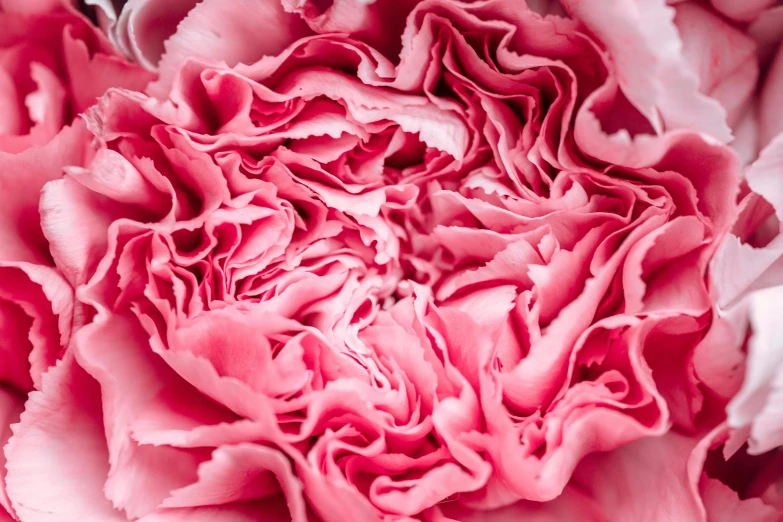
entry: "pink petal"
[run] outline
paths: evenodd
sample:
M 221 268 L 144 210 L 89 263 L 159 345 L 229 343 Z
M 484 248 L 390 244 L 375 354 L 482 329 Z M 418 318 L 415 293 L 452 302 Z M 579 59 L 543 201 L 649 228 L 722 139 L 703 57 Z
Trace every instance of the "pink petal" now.
M 177 27 L 177 31 L 165 44 L 165 51 L 159 63 L 160 79 L 149 86 L 149 92 L 161 98 L 166 95 L 182 62 L 193 58 L 224 63 L 231 67 L 239 63 L 252 64 L 264 57 L 277 55 L 292 43 L 309 32 L 297 15 L 285 13 L 279 0 L 239 0 L 232 5 L 232 9 L 226 10 L 220 0 L 204 0 L 191 10 Z
M 397 53 L 401 44 L 399 35 L 403 32 L 406 18 L 417 2 L 410 0 L 330 0 L 326 2 L 310 0 L 281 0 L 286 11 L 298 13 L 313 31 L 323 34 L 330 33 L 347 33 L 357 39 L 368 43 L 390 57 Z
M 781 518 L 781 512 L 771 506 L 766 506 L 760 498 L 740 499 L 737 493 L 719 481 L 711 478 L 704 478 L 701 489 L 703 500 L 707 514 L 707 521 L 712 522 L 732 522 L 743 520 L 758 522 L 779 522 Z
M 576 487 L 569 487 L 556 499 L 549 502 L 539 502 L 521 501 L 507 507 L 493 510 L 474 510 L 458 504 L 450 504 L 446 503 L 436 507 L 435 512 L 427 518 L 428 522 L 509 522 L 513 521 L 538 522 L 606 522 L 611 519 L 604 516 L 599 508 L 590 496 L 582 492 Z
M 779 456 L 773 453 L 758 457 L 751 457 L 740 444 L 736 445 L 733 439 L 740 435 L 729 430 L 725 424 L 719 424 L 699 441 L 691 454 L 688 464 L 692 483 L 697 483 L 708 522 L 720 522 L 732 520 L 750 520 L 764 522 L 779 522 L 783 516 L 783 505 L 774 502 L 779 495 L 776 490 L 780 479 L 780 463 Z
M 190 507 L 226 504 L 250 500 L 283 496 L 288 506 L 290 522 L 306 522 L 306 513 L 301 484 L 293 474 L 290 463 L 282 453 L 268 447 L 254 444 L 241 444 L 233 446 L 224 446 L 214 451 L 211 458 L 199 468 L 199 481 L 191 485 L 173 492 L 163 503 L 163 507 Z
M 143 91 L 144 87 L 154 78 L 153 74 L 134 64 L 129 63 L 120 57 L 102 53 L 92 53 L 87 44 L 73 35 L 71 31 L 66 30 L 63 37 L 64 57 L 65 65 L 71 72 L 70 76 L 73 101 L 72 110 L 81 112 L 91 106 L 110 88 L 118 87 L 138 91 Z
M 759 143 L 761 147 L 765 147 L 783 131 L 783 45 L 780 45 L 773 61 L 769 68 L 760 96 L 759 115 Z
M 109 460 L 103 428 L 99 386 L 76 364 L 72 357 L 67 357 L 44 376 L 42 391 L 32 393 L 19 423 L 13 428 L 14 434 L 5 448 L 8 474 L 6 479 L 7 491 L 14 509 L 22 520 L 33 522 L 53 522 L 64 519 L 91 522 L 123 522 L 127 519 L 114 509 L 102 492 L 109 469 Z
M 736 235 L 728 235 L 721 245 L 712 262 L 711 277 L 716 290 L 718 305 L 725 308 L 736 302 L 748 292 L 760 287 L 778 284 L 783 280 L 783 267 L 781 263 L 783 256 L 783 236 L 776 230 L 776 236 L 765 246 L 756 248 L 747 243 L 742 243 Z M 759 157 L 747 170 L 745 174 L 749 187 L 771 204 L 779 221 L 783 220 L 783 178 L 779 175 L 783 167 L 783 136 L 779 136 L 764 149 Z
M 5 280 L 4 285 L 0 286 L 0 305 L 3 309 L 0 316 L 6 352 L 3 362 L 3 376 L 20 391 L 28 391 L 30 377 L 35 388 L 40 388 L 42 374 L 57 361 L 63 347 L 69 343 L 73 316 L 73 297 L 71 288 L 58 272 L 51 268 L 27 263 L 0 263 L 0 272 Z
M 72 178 L 65 178 L 53 181 L 47 184 L 42 191 L 40 201 L 41 226 L 50 245 L 50 252 L 58 267 L 73 286 L 85 283 L 95 269 L 107 246 L 107 234 L 112 218 L 95 210 L 100 202 L 96 196 Z
M 3 188 L 3 202 L 0 208 L 0 260 L 27 261 L 38 263 L 45 263 L 48 249 L 39 224 L 38 207 L 41 189 L 49 181 L 62 177 L 62 170 L 65 165 L 82 165 L 88 139 L 83 122 L 76 122 L 73 127 L 67 127 L 55 138 L 45 146 L 31 148 L 19 154 L 0 153 L 0 182 Z
M 34 0 L 30 1 L 26 0 L 0 0 L 0 9 L 7 12 L 20 13 L 26 14 L 45 13 L 52 11 L 64 5 L 68 5 L 68 2 L 63 0 Z
M 706 522 L 696 486 L 689 471 L 688 460 L 697 441 L 672 432 L 664 436 L 646 438 L 626 445 L 609 453 L 597 454 L 585 458 L 575 472 L 574 480 L 600 506 L 608 522 L 624 522 L 634 520 L 678 520 L 692 522 Z
M 260 517 L 271 522 L 292 522 L 284 505 L 259 502 L 257 503 L 244 503 L 222 506 L 217 506 L 193 508 L 184 508 L 162 509 L 138 519 L 138 522 L 213 522 L 227 520 L 234 522 L 257 522 Z
M 707 334 L 695 349 L 693 355 L 693 368 L 697 379 L 724 400 L 728 400 L 738 392 L 743 381 L 745 357 L 741 350 L 741 339 L 738 339 L 736 329 L 729 320 L 719 317 L 718 312 L 714 310 L 712 324 Z
M 609 1 L 564 1 L 565 9 L 588 26 L 607 48 L 615 65 L 618 83 L 626 97 L 647 119 L 659 135 L 663 130 L 688 129 L 707 133 L 723 143 L 731 140 L 731 132 L 725 121 L 725 112 L 717 102 L 699 93 L 697 77 L 688 67 L 682 54 L 682 44 L 673 21 L 675 11 L 660 0 L 633 2 L 629 0 L 613 0 Z
M 729 125 L 734 129 L 754 93 L 759 73 L 756 55 L 756 46 L 752 39 L 692 1 L 676 6 L 675 22 L 683 45 L 682 51 L 684 58 L 690 69 L 698 75 L 700 92 L 719 101 L 726 111 Z
M 24 402 L 22 398 L 5 389 L 0 389 L 0 447 L 5 447 L 9 439 L 12 435 L 12 430 L 11 426 L 19 421 L 19 417 L 24 408 Z M 2 517 L 8 513 L 14 513 L 11 503 L 6 490 L 6 458 L 4 453 L 0 455 L 0 467 L 3 471 L 0 474 L 0 505 L 4 509 L 0 509 L 0 520 L 6 520 Z M 7 520 L 13 520 L 9 514 Z
M 78 362 L 100 383 L 108 444 L 110 468 L 105 486 L 106 497 L 111 500 L 116 508 L 125 510 L 130 517 L 139 517 L 149 513 L 159 506 L 172 490 L 188 485 L 195 480 L 199 458 L 185 451 L 172 448 L 139 445 L 131 438 L 130 427 L 145 406 L 155 399 L 162 386 L 176 377 L 151 351 L 146 334 L 134 318 L 114 314 L 105 319 L 99 315 L 95 322 L 78 331 L 75 340 Z
M 775 4 L 775 0 L 746 0 L 739 2 L 735 0 L 709 0 L 713 7 L 722 14 L 738 22 L 747 22 L 752 21 L 761 15 L 765 9 L 767 9 Z

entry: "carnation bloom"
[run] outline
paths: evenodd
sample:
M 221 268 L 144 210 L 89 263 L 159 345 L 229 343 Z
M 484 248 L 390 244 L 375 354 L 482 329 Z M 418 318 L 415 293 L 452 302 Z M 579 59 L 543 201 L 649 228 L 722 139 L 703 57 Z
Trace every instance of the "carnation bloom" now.
M 591 476 L 583 457 L 676 428 L 697 432 L 735 388 L 723 378 L 735 360 L 710 361 L 718 322 L 706 280 L 707 264 L 733 218 L 739 161 L 723 143 L 731 138 L 724 105 L 707 96 L 676 46 L 659 48 L 647 24 L 679 43 L 671 11 L 660 4 L 640 14 L 614 8 L 614 18 L 600 19 L 596 1 L 563 2 L 573 18 L 543 15 L 510 2 L 419 2 L 405 19 L 391 17 L 382 38 L 346 24 L 334 14 L 349 4 L 374 21 L 389 4 L 336 2 L 319 14 L 316 2 L 243 2 L 249 9 L 221 10 L 219 2 L 206 0 L 186 12 L 174 34 L 154 52 L 137 40 L 127 42 L 161 73 L 147 93 L 112 88 L 77 122 L 45 147 L 8 159 L 18 168 L 38 154 L 41 180 L 20 206 L 6 210 L 9 224 L 38 209 L 34 230 L 41 261 L 65 296 L 61 307 L 39 280 L 49 322 L 60 325 L 59 345 L 50 331 L 45 357 L 33 370 L 36 386 L 5 450 L 7 510 L 22 520 L 255 520 L 262 514 L 271 520 L 446 520 L 489 511 L 499 519 L 544 511 L 601 520 L 614 501 L 567 486 L 570 476 Z M 150 2 L 129 2 L 116 19 L 118 35 L 139 36 Z

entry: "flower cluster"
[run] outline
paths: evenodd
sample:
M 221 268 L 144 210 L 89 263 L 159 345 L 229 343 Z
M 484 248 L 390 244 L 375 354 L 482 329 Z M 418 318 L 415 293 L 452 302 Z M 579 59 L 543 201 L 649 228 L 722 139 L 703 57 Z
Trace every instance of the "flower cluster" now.
M 773 130 L 755 92 L 780 84 L 779 64 L 761 51 L 780 36 L 767 20 L 783 13 L 763 0 L 745 4 L 614 0 L 511 1 L 278 0 L 85 2 L 94 23 L 67 1 L 1 2 L 0 25 L 17 30 L 0 42 L 0 65 L 10 78 L 0 180 L 7 196 L 0 214 L 0 315 L 4 464 L 0 500 L 8 518 L 25 522 L 267 520 L 300 522 L 509 520 L 658 521 L 675 512 L 681 521 L 777 520 L 783 512 L 775 448 L 783 444 L 773 390 L 764 407 L 755 388 L 782 386 L 761 359 L 772 343 L 770 306 L 754 302 L 753 335 L 746 339 L 747 306 L 724 313 L 781 255 L 776 242 L 758 243 L 779 203 L 780 145 L 743 171 Z M 651 506 L 651 483 L 665 499 Z M 745 379 L 745 342 L 752 348 Z

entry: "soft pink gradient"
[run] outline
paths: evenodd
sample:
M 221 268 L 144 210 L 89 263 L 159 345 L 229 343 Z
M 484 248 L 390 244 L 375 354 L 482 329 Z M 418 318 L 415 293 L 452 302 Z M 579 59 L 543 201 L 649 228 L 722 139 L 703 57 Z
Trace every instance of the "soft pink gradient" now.
M 0 138 L 0 169 L 4 198 L 0 216 L 0 335 L 8 341 L 1 352 L 0 443 L 6 441 L 0 487 L 0 515 L 27 522 L 84 521 L 500 521 L 576 522 L 781 520 L 777 447 L 782 443 L 778 394 L 781 377 L 769 304 L 778 294 L 745 294 L 777 275 L 779 261 L 780 137 L 755 160 L 758 145 L 778 130 L 765 114 L 775 108 L 781 54 L 760 55 L 776 38 L 760 20 L 775 10 L 770 5 L 619 0 L 489 1 L 300 0 L 182 1 L 129 0 L 125 5 L 93 0 L 106 38 L 65 2 L 38 2 L 24 15 L 18 2 L 0 12 L 0 22 L 24 17 L 41 30 L 24 30 L 0 52 L 52 54 L 6 82 L 16 90 L 31 78 L 39 90 L 0 96 L 20 123 Z M 753 326 L 747 354 L 742 350 L 748 316 Z

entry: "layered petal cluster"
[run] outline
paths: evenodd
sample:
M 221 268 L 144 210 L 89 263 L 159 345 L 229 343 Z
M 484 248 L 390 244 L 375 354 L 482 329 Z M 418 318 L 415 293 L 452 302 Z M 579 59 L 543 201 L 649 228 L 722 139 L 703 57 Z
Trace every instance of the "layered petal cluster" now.
M 41 387 L 43 374 L 65 353 L 73 332 L 81 323 L 81 306 L 74 303 L 73 289 L 54 261 L 41 226 L 39 207 L 41 190 L 48 182 L 61 177 L 63 167 L 84 165 L 92 155 L 89 144 L 90 136 L 81 120 L 75 118 L 110 87 L 117 86 L 140 89 L 154 77 L 139 67 L 125 61 L 90 22 L 70 6 L 60 2 L 16 2 L 12 0 L 0 4 L 0 98 L 2 105 L 0 136 L 0 185 L 2 192 L 0 211 L 0 376 L 2 380 L 2 415 L 0 440 L 4 445 L 11 435 L 10 425 L 17 422 L 27 394 Z M 12 520 L 16 515 L 5 489 L 6 469 L 4 465 L 0 485 L 0 519 Z
M 783 135 L 778 135 L 762 152 L 759 158 L 746 169 L 744 175 L 748 189 L 741 201 L 741 211 L 732 232 L 721 245 L 712 264 L 713 283 L 716 287 L 718 303 L 734 324 L 735 335 L 743 342 L 747 342 L 748 366 L 743 386 L 727 410 L 729 426 L 739 430 L 748 438 L 750 452 L 758 454 L 783 446 L 783 425 L 781 421 L 779 396 L 783 382 L 783 364 L 778 323 L 781 314 L 780 303 L 783 280 L 783 256 L 781 226 L 783 185 Z
M 747 118 L 738 131 L 738 137 L 753 145 L 743 154 L 748 165 L 743 171 L 738 214 L 731 233 L 723 241 L 712 263 L 711 278 L 723 323 L 728 326 L 726 335 L 747 355 L 747 366 L 741 387 L 728 405 L 726 425 L 719 437 L 726 440 L 723 450 L 713 457 L 713 467 L 728 468 L 725 482 L 744 499 L 752 499 L 757 506 L 745 512 L 724 503 L 720 507 L 727 513 L 719 515 L 718 508 L 712 511 L 718 521 L 736 512 L 735 517 L 763 520 L 779 520 L 781 507 L 780 493 L 783 477 L 780 473 L 779 452 L 783 442 L 783 424 L 781 420 L 780 395 L 783 384 L 783 363 L 779 329 L 783 283 L 781 237 L 781 220 L 783 209 L 783 138 L 780 114 L 780 94 L 783 90 L 783 7 L 771 2 L 751 2 L 746 5 L 714 2 L 714 7 L 730 18 L 747 23 L 746 31 L 757 43 L 761 80 Z M 719 490 L 713 487 L 712 497 L 719 499 Z
M 728 425 L 735 430 L 735 437 L 747 439 L 750 453 L 760 456 L 783 445 L 783 426 L 781 422 L 777 396 L 781 387 L 781 350 L 777 322 L 780 316 L 780 299 L 783 282 L 781 238 L 783 159 L 783 129 L 780 116 L 780 94 L 783 89 L 783 7 L 766 2 L 750 3 L 739 13 L 732 14 L 732 6 L 716 3 L 715 8 L 724 10 L 728 16 L 749 22 L 748 33 L 757 41 L 763 80 L 758 88 L 752 125 L 747 126 L 756 139 L 756 147 L 749 164 L 742 173 L 743 180 L 738 214 L 731 233 L 722 244 L 712 264 L 712 278 L 719 306 L 728 323 L 732 325 L 737 342 L 748 354 L 748 367 L 742 388 L 728 407 Z
M 534 520 L 538 522 L 620 522 L 635 519 L 649 521 L 669 519 L 708 522 L 730 522 L 741 520 L 760 522 L 780 522 L 782 509 L 779 485 L 781 479 L 779 454 L 749 455 L 746 446 L 731 436 L 729 428 L 723 423 L 707 433 L 695 434 L 672 431 L 661 437 L 640 439 L 611 452 L 591 455 L 584 459 L 577 468 L 569 485 L 557 499 L 549 503 L 523 502 L 495 510 L 479 511 L 456 503 L 438 506 L 432 519 L 443 522 L 462 521 L 504 522 L 510 520 Z
M 619 490 L 598 489 L 604 469 L 629 478 L 647 469 L 678 477 L 668 488 L 680 496 L 682 520 L 702 521 L 727 486 L 708 481 L 704 455 L 724 444 L 724 433 L 705 435 L 740 384 L 743 356 L 725 347 L 726 320 L 717 315 L 707 277 L 708 264 L 735 216 L 740 160 L 727 144 L 736 118 L 747 109 L 757 70 L 742 45 L 710 86 L 694 72 L 703 57 L 687 43 L 688 21 L 714 16 L 701 6 L 612 0 L 612 7 L 590 0 L 521 4 L 511 1 L 242 1 L 229 10 L 217 1 L 162 3 L 130 0 L 118 13 L 114 3 L 94 1 L 115 47 L 159 75 L 144 94 L 136 84 L 109 89 L 81 118 L 45 145 L 8 158 L 14 169 L 31 169 L 21 196 L 0 213 L 8 240 L 0 244 L 0 269 L 14 272 L 0 287 L 0 328 L 10 336 L 7 419 L 6 474 L 0 482 L 0 506 L 24 522 L 65 520 L 162 522 L 189 520 L 368 521 L 562 519 L 618 522 L 642 517 L 643 504 L 617 510 Z M 685 479 L 675 471 L 696 458 Z

